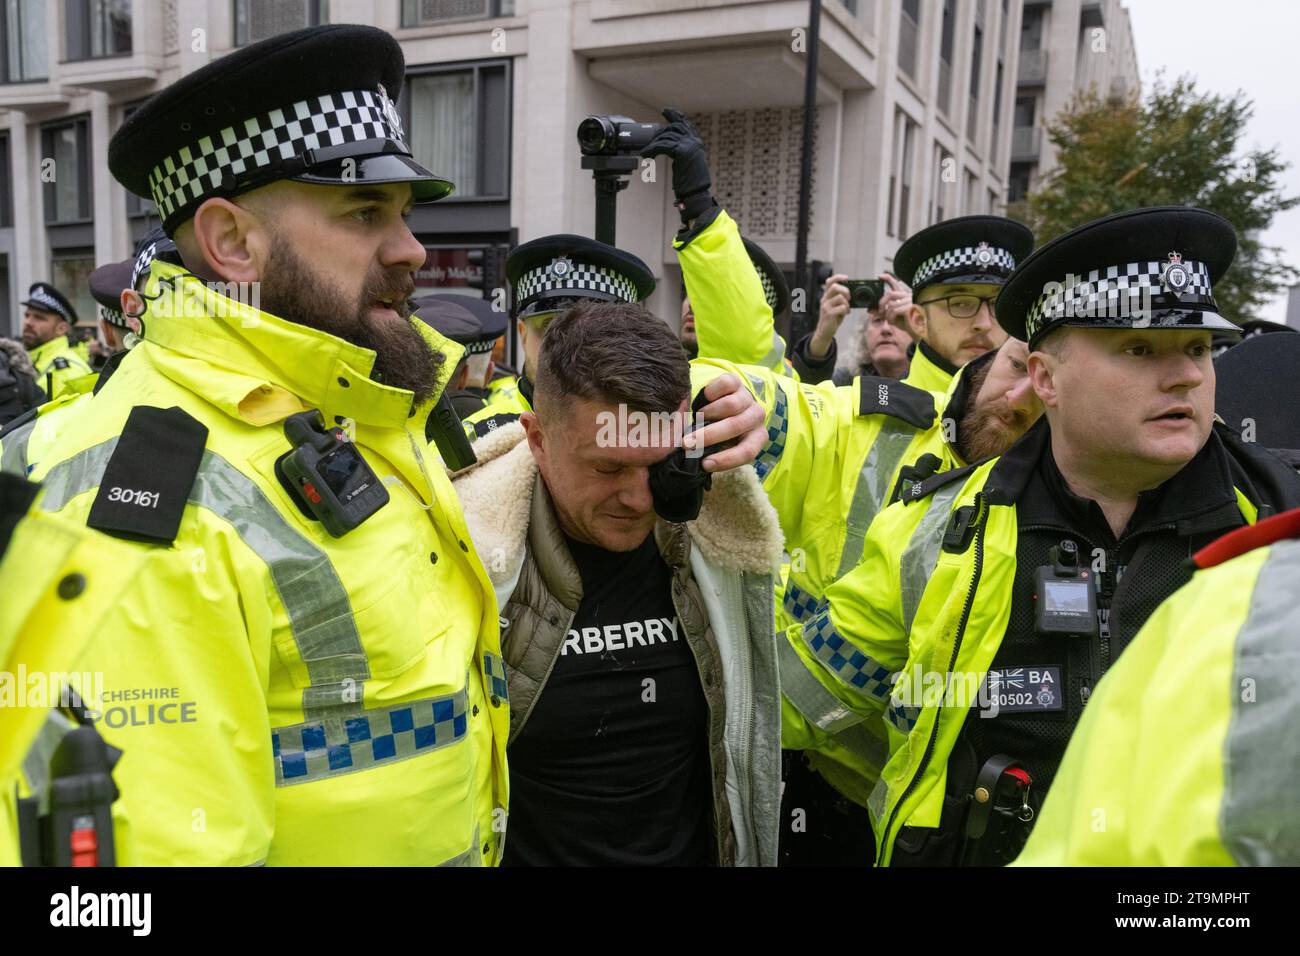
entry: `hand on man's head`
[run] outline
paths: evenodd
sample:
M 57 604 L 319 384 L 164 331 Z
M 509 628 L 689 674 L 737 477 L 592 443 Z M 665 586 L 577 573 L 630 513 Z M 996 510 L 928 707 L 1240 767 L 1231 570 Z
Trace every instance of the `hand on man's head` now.
M 701 409 L 700 415 L 708 424 L 703 428 L 687 436 L 683 443 L 686 448 L 707 447 L 736 439 L 735 445 L 709 455 L 704 459 L 703 466 L 707 472 L 717 472 L 751 464 L 762 450 L 767 440 L 765 410 L 734 375 L 725 374 L 708 383 L 703 393 L 710 402 Z

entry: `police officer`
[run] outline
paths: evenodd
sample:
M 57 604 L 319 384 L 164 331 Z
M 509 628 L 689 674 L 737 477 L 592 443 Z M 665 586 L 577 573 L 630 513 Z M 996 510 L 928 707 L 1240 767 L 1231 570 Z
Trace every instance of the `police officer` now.
M 507 325 L 506 314 L 494 310 L 489 302 L 477 297 L 436 293 L 423 296 L 415 302 L 415 313 L 442 335 L 462 346 L 466 352 L 449 380 L 449 393 L 453 408 L 462 419 L 484 408 L 488 394 L 487 385 L 494 372 L 492 356 L 495 342 L 505 333 Z
M 69 342 L 68 335 L 78 319 L 74 307 L 58 289 L 46 282 L 37 282 L 30 287 L 28 298 L 20 304 L 25 308 L 22 329 L 22 340 L 29 353 L 37 374 L 38 381 L 49 399 L 56 399 L 66 392 L 81 392 L 93 387 L 92 368 Z
M 1300 588 L 1300 511 L 1292 510 L 1231 533 L 1196 553 L 1193 581 L 1159 607 L 1097 689 L 1067 749 L 1040 818 L 1017 865 L 1172 866 L 1300 866 L 1300 815 L 1296 811 L 1296 794 L 1300 787 L 1300 737 L 1295 732 L 1295 715 L 1300 705 L 1300 659 L 1294 639 L 1300 624 L 1295 598 Z
M 921 389 L 945 391 L 957 369 L 972 359 L 999 346 L 1007 337 L 994 315 L 994 300 L 1010 273 L 1033 249 L 1033 234 L 1024 225 L 1002 217 L 981 215 L 956 218 L 937 223 L 909 237 L 899 248 L 894 260 L 895 274 L 912 289 L 912 302 L 906 320 L 916 344 L 907 375 L 902 380 Z
M 1203 544 L 1268 512 L 1300 503 L 1300 479 L 1279 460 L 1213 422 L 1214 370 L 1209 356 L 1212 330 L 1232 327 L 1215 306 L 1211 287 L 1232 261 L 1237 241 L 1231 225 L 1214 214 L 1188 207 L 1162 207 L 1121 213 L 1086 225 L 1047 244 L 1019 266 L 1000 296 L 996 312 L 1006 333 L 1029 342 L 1029 374 L 1046 416 L 1000 457 L 920 482 L 875 521 L 867 536 L 861 565 L 827 590 L 829 607 L 803 629 L 825 667 L 863 688 L 854 704 L 864 713 L 885 710 L 893 752 L 870 803 L 881 863 L 1005 863 L 1015 857 L 1092 689 L 1160 602 L 1189 579 L 1184 558 Z M 903 673 L 891 694 L 889 675 Z
M 504 751 L 508 717 L 495 601 L 446 474 L 424 440 L 426 426 L 462 349 L 410 317 L 408 302 L 424 251 L 403 220 L 412 204 L 442 198 L 453 186 L 413 160 L 395 106 L 405 69 L 400 48 L 388 33 L 368 27 L 331 25 L 277 35 L 210 63 L 144 103 L 109 143 L 110 170 L 130 191 L 153 198 L 184 265 L 154 258 L 142 291 L 149 304 L 141 343 L 32 471 L 44 485 L 37 506 L 129 541 L 142 566 L 82 658 L 83 668 L 104 673 L 105 691 L 96 705 L 107 741 L 132 756 L 118 767 L 120 863 L 490 865 L 499 859 L 506 790 Z
M 1278 401 L 1278 396 L 1288 394 L 1300 378 L 1300 335 L 1257 335 L 1248 338 L 1215 358 L 1216 386 L 1216 414 L 1245 442 L 1257 442 L 1294 468 L 1300 469 L 1300 411 L 1293 402 Z
M 132 287 L 130 283 L 135 260 L 131 259 L 99 267 L 91 273 L 88 282 L 92 296 L 99 305 L 99 331 L 110 357 L 126 350 L 125 339 L 132 330 L 131 325 L 123 312 L 122 293 Z
M 546 327 L 553 318 L 578 300 L 644 302 L 655 290 L 655 276 L 640 258 L 598 241 L 579 236 L 563 234 L 543 237 L 522 244 L 508 254 L 506 269 L 512 292 L 513 313 L 524 354 L 524 369 L 518 380 L 518 392 L 513 403 L 501 399 L 466 417 L 466 429 L 471 438 L 479 438 L 504 425 L 517 420 L 522 412 L 532 409 L 532 380 Z

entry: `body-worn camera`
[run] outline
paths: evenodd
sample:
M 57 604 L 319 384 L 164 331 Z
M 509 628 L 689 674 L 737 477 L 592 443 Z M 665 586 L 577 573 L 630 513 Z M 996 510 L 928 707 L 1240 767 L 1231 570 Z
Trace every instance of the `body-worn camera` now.
M 854 280 L 850 279 L 845 281 L 844 285 L 848 288 L 850 308 L 875 309 L 884 293 L 884 281 L 876 279 L 866 279 Z
M 664 127 L 657 123 L 641 123 L 624 116 L 610 115 L 593 115 L 584 119 L 578 126 L 577 137 L 581 152 L 586 156 L 639 154 Z
M 389 502 L 388 492 L 358 450 L 341 428 L 326 428 L 319 410 L 312 410 L 291 416 L 284 422 L 284 432 L 293 448 L 276 462 L 277 476 L 306 516 L 319 521 L 331 536 L 340 537 L 353 530 Z
M 1092 636 L 1097 633 L 1097 607 L 1095 583 L 1089 571 L 1080 567 L 1077 545 L 1072 541 L 1066 540 L 1050 551 L 1051 564 L 1039 567 L 1036 572 L 1035 610 L 1037 633 L 1046 635 L 1050 634 Z

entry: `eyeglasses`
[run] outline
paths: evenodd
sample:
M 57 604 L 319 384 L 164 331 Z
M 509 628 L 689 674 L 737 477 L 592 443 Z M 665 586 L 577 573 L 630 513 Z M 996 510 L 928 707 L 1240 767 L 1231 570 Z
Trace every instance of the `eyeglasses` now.
M 948 313 L 954 318 L 963 319 L 972 318 L 977 314 L 982 303 L 987 303 L 991 316 L 993 312 L 993 305 L 998 295 L 983 297 L 970 294 L 958 294 L 947 297 L 938 298 L 916 303 L 923 306 L 939 302 L 945 302 Z

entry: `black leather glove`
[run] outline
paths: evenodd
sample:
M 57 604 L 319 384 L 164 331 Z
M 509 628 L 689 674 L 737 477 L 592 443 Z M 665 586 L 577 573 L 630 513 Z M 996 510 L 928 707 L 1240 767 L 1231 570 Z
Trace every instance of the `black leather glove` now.
M 661 155 L 670 156 L 672 163 L 672 187 L 683 223 L 688 224 L 716 204 L 710 192 L 711 182 L 705 146 L 697 130 L 682 112 L 670 108 L 662 111 L 669 124 L 640 152 L 643 158 L 652 158 Z

